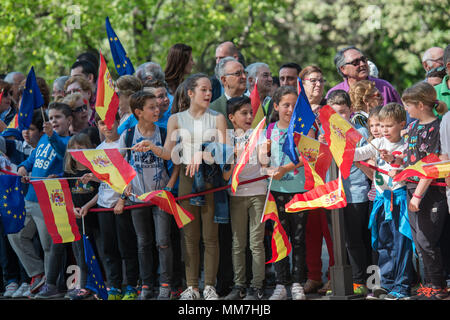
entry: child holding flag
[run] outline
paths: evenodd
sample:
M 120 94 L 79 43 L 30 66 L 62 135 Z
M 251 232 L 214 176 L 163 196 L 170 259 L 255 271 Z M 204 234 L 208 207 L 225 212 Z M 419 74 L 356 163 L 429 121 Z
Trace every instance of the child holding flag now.
M 32 279 L 30 286 L 30 292 L 35 294 L 45 282 L 45 275 L 49 269 L 49 257 L 52 240 L 48 232 L 33 186 L 29 185 L 28 191 L 25 200 L 27 216 L 26 215 L 25 226 L 19 233 L 7 235 L 11 244 L 28 274 Z M 70 138 L 69 131 L 72 119 L 72 112 L 70 108 L 67 104 L 56 102 L 49 106 L 49 122 L 44 122 L 44 130 L 45 134 L 41 137 L 36 147 L 31 154 L 25 161 L 18 165 L 18 174 L 24 177 L 24 181 L 29 181 L 28 173 L 31 172 L 31 177 L 63 176 L 63 162 L 66 146 Z M 44 262 L 35 249 L 32 239 L 37 230 L 44 254 Z
M 414 272 L 412 260 L 413 251 L 411 230 L 409 224 L 406 199 L 407 195 L 406 187 L 404 182 L 395 182 L 386 174 L 375 171 L 373 177 L 376 193 L 369 221 L 372 237 L 372 247 L 379 253 L 378 264 L 381 275 L 381 288 L 374 289 L 374 298 L 380 298 L 383 294 L 387 300 L 399 300 L 408 299 L 411 293 L 411 285 L 414 280 Z M 406 124 L 406 112 L 403 106 L 396 103 L 389 103 L 382 108 L 378 115 L 380 123 L 382 137 L 373 139 L 372 143 L 356 149 L 354 161 L 366 160 L 376 157 L 376 167 L 389 172 L 392 168 L 391 164 L 383 160 L 380 153 L 400 154 L 403 149 L 403 143 L 401 135 L 401 131 Z
M 267 129 L 267 139 L 271 139 L 271 167 L 278 168 L 273 176 L 270 190 L 275 200 L 280 221 L 291 242 L 292 248 L 292 274 L 289 260 L 289 256 L 275 263 L 276 281 L 277 285 L 269 300 L 287 300 L 287 294 L 286 286 L 292 283 L 291 294 L 293 300 L 305 300 L 306 297 L 301 283 L 306 281 L 306 270 L 302 270 L 306 264 L 305 259 L 305 242 L 306 212 L 294 213 L 285 213 L 285 206 L 296 194 L 305 192 L 304 185 L 305 179 L 303 165 L 301 160 L 297 166 L 283 153 L 282 148 L 285 141 L 292 114 L 298 97 L 296 89 L 292 87 L 285 86 L 277 89 L 272 98 L 274 102 L 274 107 L 273 118 L 277 121 L 270 124 Z M 314 131 L 310 129 L 309 135 L 314 138 Z

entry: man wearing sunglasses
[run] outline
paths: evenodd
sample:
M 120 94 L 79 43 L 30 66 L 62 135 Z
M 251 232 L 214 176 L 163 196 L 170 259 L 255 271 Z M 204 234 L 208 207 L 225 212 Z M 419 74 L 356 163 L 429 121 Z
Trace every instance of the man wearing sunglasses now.
M 368 60 L 361 50 L 353 46 L 352 46 L 339 50 L 335 56 L 334 60 L 338 73 L 343 77 L 344 81 L 338 84 L 329 90 L 326 96 L 326 99 L 332 91 L 340 89 L 348 92 L 351 85 L 362 80 L 369 80 L 374 82 L 377 89 L 381 92 L 383 99 L 383 105 L 384 105 L 390 102 L 395 102 L 402 104 L 400 96 L 393 86 L 387 81 L 382 79 L 371 77 L 369 74 L 370 70 L 368 64 Z

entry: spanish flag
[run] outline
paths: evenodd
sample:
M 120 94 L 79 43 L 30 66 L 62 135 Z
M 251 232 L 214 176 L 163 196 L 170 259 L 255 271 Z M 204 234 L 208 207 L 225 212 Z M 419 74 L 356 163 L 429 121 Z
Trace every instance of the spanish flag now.
M 262 223 L 268 220 L 274 221 L 273 231 L 272 236 L 271 244 L 272 252 L 272 258 L 265 264 L 273 263 L 281 260 L 288 256 L 292 248 L 287 235 L 285 231 L 280 222 L 276 205 L 275 200 L 269 190 L 269 193 L 265 209 L 263 215 Z
M 114 190 L 119 193 L 122 194 L 127 185 L 132 181 L 136 174 L 135 170 L 133 168 L 124 158 L 118 149 L 86 149 L 80 150 L 72 149 L 68 149 L 72 157 L 88 168 L 97 178 L 106 183 Z
M 429 155 L 418 161 L 414 164 L 407 167 L 394 177 L 393 181 L 401 181 L 413 176 L 416 176 L 420 178 L 430 179 L 445 178 L 450 175 L 450 161 L 441 161 L 437 154 L 429 154 Z
M 290 213 L 299 212 L 307 210 L 312 210 L 317 208 L 336 209 L 345 207 L 347 203 L 344 190 L 341 179 L 339 178 L 317 187 L 312 190 L 302 194 L 296 194 L 290 202 L 285 205 L 285 210 Z
M 259 124 L 254 128 L 244 149 L 244 150 L 240 156 L 235 167 L 232 174 L 231 187 L 232 192 L 235 193 L 239 184 L 239 175 L 249 160 L 252 153 L 255 149 L 257 145 L 260 136 L 263 131 L 265 124 L 265 117 L 263 117 Z
M 146 202 L 150 202 L 156 205 L 164 211 L 174 216 L 176 222 L 178 227 L 181 228 L 193 220 L 194 220 L 194 216 L 182 207 L 176 202 L 174 197 L 172 193 L 164 190 L 157 190 L 155 191 L 149 192 L 142 195 L 138 196 L 138 200 L 139 199 Z
M 49 179 L 47 180 L 41 180 L 31 181 L 37 196 L 40 207 L 43 213 L 45 223 L 48 231 L 54 243 L 66 243 L 80 240 L 81 238 L 76 222 L 74 210 L 74 206 L 69 185 L 67 179 Z
M 258 80 L 256 80 L 255 83 L 254 88 L 251 93 L 250 96 L 251 103 L 253 116 L 254 116 L 251 127 L 254 128 L 259 124 L 264 117 L 264 112 L 262 104 L 260 100 L 259 93 L 257 88 L 257 84 Z
M 116 113 L 118 112 L 119 102 L 119 98 L 115 91 L 114 84 L 108 69 L 106 63 L 102 54 L 100 52 L 100 62 L 98 78 L 97 91 L 95 110 L 110 130 L 115 120 Z
M 294 132 L 294 140 L 304 164 L 305 182 L 304 189 L 309 190 L 313 189 L 316 187 L 325 184 L 326 175 L 327 171 L 331 164 L 332 156 L 328 146 L 310 137 Z
M 346 120 L 332 109 L 329 105 L 325 105 L 320 111 L 319 116 L 322 126 L 325 132 L 325 138 L 327 142 L 334 159 L 340 170 L 344 179 L 348 179 L 353 162 L 355 149 L 357 144 L 363 136 Z
M 10 122 L 7 127 L 9 129 L 18 129 L 19 125 L 18 120 L 19 113 L 18 115 L 18 112 Z

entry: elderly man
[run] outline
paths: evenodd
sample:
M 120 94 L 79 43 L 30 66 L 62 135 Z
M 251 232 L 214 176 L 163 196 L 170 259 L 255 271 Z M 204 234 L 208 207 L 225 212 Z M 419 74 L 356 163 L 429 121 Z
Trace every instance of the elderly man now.
M 425 70 L 427 72 L 438 67 L 443 66 L 444 62 L 443 61 L 444 50 L 442 48 L 438 47 L 433 47 L 428 49 L 424 52 L 424 53 L 422 57 L 422 63 L 423 67 Z
M 251 92 L 254 88 L 256 80 L 257 82 L 257 88 L 260 99 L 262 103 L 263 108 L 264 112 L 267 116 L 270 116 L 273 106 L 272 100 L 270 96 L 272 89 L 273 82 L 272 75 L 267 64 L 261 62 L 257 62 L 250 65 L 246 68 L 247 76 L 247 89 Z
M 286 63 L 281 66 L 279 70 L 279 74 L 280 86 L 292 86 L 296 88 L 297 86 L 297 82 L 298 76 L 302 69 L 301 69 L 300 65 L 296 64 L 297 63 L 289 62 L 291 63 Z
M 149 61 L 151 62 L 146 62 L 138 66 L 135 72 L 135 76 L 136 76 L 144 83 L 149 80 L 154 80 L 165 81 L 165 75 L 160 65 L 154 62 Z
M 14 104 L 17 105 L 19 101 L 19 87 L 21 82 L 26 78 L 23 73 L 15 71 L 7 74 L 4 80 L 6 82 L 10 83 L 12 86 L 13 95 L 12 96 Z
M 335 86 L 327 92 L 326 99 L 332 91 L 339 89 L 348 92 L 351 85 L 352 85 L 358 81 L 365 80 L 369 80 L 374 82 L 377 89 L 381 92 L 383 99 L 383 105 L 392 102 L 402 103 L 399 94 L 389 82 L 385 80 L 369 76 L 369 71 L 368 60 L 361 50 L 353 46 L 351 46 L 340 50 L 335 56 L 334 61 L 336 67 L 339 74 L 343 77 L 344 81 Z
M 450 72 L 450 45 L 447 45 L 447 46 L 444 51 L 443 56 L 443 66 L 445 67 L 447 75 L 443 78 L 442 82 L 434 87 L 436 91 L 437 95 L 437 99 L 445 102 L 450 111 L 450 76 L 449 78 Z
M 210 108 L 220 113 L 224 114 L 227 120 L 229 130 L 233 128 L 233 126 L 227 116 L 227 102 L 230 98 L 242 96 L 246 90 L 246 77 L 244 69 L 241 63 L 232 57 L 227 57 L 220 60 L 217 68 L 217 72 L 225 92 L 217 99 L 211 103 Z

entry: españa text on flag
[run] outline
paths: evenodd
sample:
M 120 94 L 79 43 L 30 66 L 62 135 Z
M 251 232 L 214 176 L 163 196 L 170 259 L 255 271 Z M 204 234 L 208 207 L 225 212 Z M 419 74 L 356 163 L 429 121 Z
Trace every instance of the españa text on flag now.
M 31 181 L 37 196 L 39 204 L 43 213 L 45 223 L 48 231 L 53 240 L 54 243 L 63 243 L 76 241 L 81 239 L 81 237 L 75 219 L 74 206 L 69 186 L 67 180 L 63 179 L 49 179 L 47 180 L 41 180 Z

